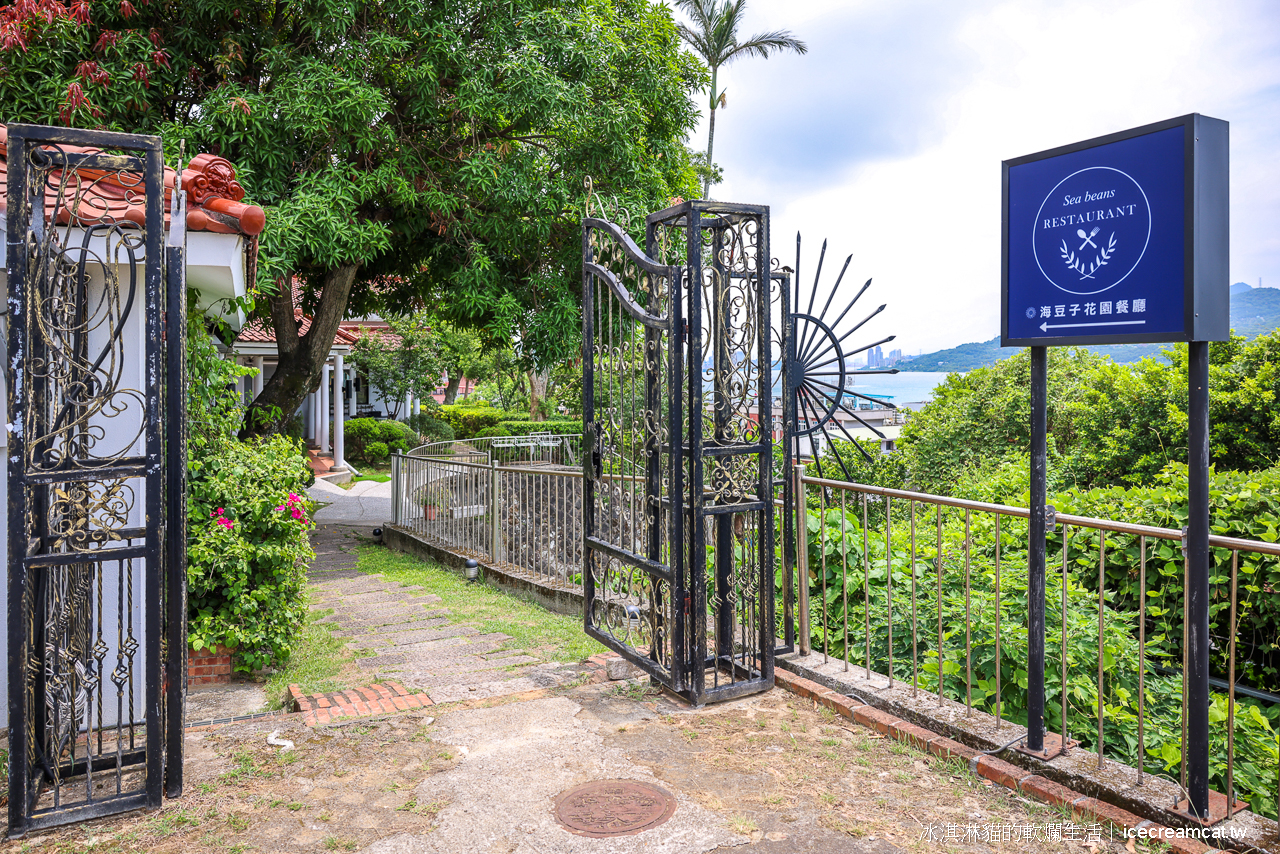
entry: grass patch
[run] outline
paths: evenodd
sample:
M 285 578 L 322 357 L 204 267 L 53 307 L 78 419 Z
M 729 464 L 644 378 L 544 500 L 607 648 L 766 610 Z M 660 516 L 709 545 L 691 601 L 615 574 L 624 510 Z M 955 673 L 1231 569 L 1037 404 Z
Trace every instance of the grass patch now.
M 381 574 L 389 581 L 422 587 L 425 592 L 439 595 L 448 609 L 450 622 L 473 627 L 484 633 L 502 632 L 512 638 L 506 648 L 517 649 L 548 661 L 576 662 L 605 650 L 604 646 L 583 634 L 581 618 L 554 614 L 535 604 L 521 600 L 482 584 L 471 584 L 438 564 L 426 562 L 381 546 L 363 544 L 358 547 L 357 568 L 364 572 Z
M 384 482 L 388 482 L 392 479 L 389 473 L 383 473 L 375 471 L 354 477 L 346 483 L 340 485 L 344 488 L 349 489 L 352 485 L 363 481 Z
M 345 639 L 333 635 L 332 625 L 316 622 L 325 614 L 310 612 L 293 653 L 284 665 L 267 679 L 265 689 L 268 710 L 283 708 L 290 684 L 298 684 L 305 694 L 325 693 L 347 689 L 365 681 L 365 677 L 352 665 L 353 657 L 344 649 Z

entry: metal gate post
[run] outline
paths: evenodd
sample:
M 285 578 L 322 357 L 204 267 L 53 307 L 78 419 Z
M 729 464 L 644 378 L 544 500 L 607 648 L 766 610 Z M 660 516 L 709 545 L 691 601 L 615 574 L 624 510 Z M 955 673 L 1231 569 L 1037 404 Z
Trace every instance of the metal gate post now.
M 1210 569 L 1209 528 L 1209 374 L 1208 341 L 1191 341 L 1189 345 L 1188 467 L 1189 471 L 1187 537 L 1187 588 L 1185 592 L 1187 620 L 1185 629 L 1186 661 L 1187 737 L 1186 752 L 1187 786 L 1191 812 L 1203 818 L 1209 815 L 1208 793 L 1210 624 L 1209 619 Z
M 166 329 L 165 445 L 168 459 L 184 461 L 168 467 L 166 489 L 166 593 L 167 599 L 166 724 L 165 795 L 169 798 L 180 797 L 183 787 L 184 728 L 187 679 L 187 518 L 186 365 L 186 194 L 182 190 L 179 176 L 174 192 L 169 244 L 166 248 L 166 287 L 164 316 Z
M 805 470 L 803 462 L 797 462 L 794 469 L 795 524 L 797 596 L 798 602 L 798 623 L 796 631 L 801 655 L 808 655 L 811 651 L 807 520 L 806 498 L 804 482 Z
M 1046 565 L 1045 516 L 1047 469 L 1047 348 L 1043 346 L 1031 347 L 1031 467 L 1028 542 L 1028 717 L 1027 750 L 1036 753 L 1044 752 Z M 1066 733 L 1062 733 L 1062 740 L 1066 742 Z

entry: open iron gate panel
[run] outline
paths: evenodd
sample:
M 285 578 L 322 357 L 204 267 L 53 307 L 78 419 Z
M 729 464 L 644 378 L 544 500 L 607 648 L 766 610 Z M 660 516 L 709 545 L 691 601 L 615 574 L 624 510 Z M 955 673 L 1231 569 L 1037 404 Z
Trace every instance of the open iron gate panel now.
M 773 300 L 779 292 L 769 268 L 768 207 L 689 201 L 648 216 L 645 253 L 617 225 L 596 217 L 583 223 L 584 290 L 585 554 L 584 560 L 585 630 L 696 705 L 771 688 L 775 647 L 772 435 Z
M 183 194 L 174 192 L 173 245 L 165 247 L 163 158 L 159 137 L 9 124 L 7 150 L 8 394 L 8 543 L 9 832 L 12 837 L 33 829 L 160 804 L 165 790 L 175 796 L 181 789 L 182 704 L 185 685 L 185 465 L 182 369 L 184 347 Z M 108 175 L 126 189 L 117 203 L 102 204 L 102 193 L 88 193 Z

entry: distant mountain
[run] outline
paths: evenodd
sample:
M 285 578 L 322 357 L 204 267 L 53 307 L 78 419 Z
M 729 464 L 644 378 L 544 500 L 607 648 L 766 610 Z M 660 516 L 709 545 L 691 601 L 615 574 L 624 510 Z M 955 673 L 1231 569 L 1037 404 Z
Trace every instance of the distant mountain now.
M 1012 353 L 999 347 L 999 335 L 987 341 L 963 344 L 957 347 L 917 356 L 907 361 L 899 361 L 893 366 L 902 371 L 939 372 L 967 371 L 979 367 L 988 366 Z
M 1280 328 L 1280 288 L 1253 288 L 1244 283 L 1232 284 L 1230 319 L 1232 331 L 1236 334 L 1251 338 Z M 963 344 L 957 347 L 926 354 L 894 364 L 900 371 L 939 372 L 964 371 L 987 366 L 1011 355 L 1012 351 L 1001 349 L 998 335 L 988 341 Z M 1159 344 L 1089 345 L 1090 352 L 1108 356 L 1118 363 L 1134 362 L 1146 357 L 1159 357 L 1164 345 Z
M 1236 334 L 1252 338 L 1280 327 L 1280 289 L 1268 287 L 1264 288 L 1251 288 L 1248 292 L 1233 293 L 1231 299 L 1231 327 Z

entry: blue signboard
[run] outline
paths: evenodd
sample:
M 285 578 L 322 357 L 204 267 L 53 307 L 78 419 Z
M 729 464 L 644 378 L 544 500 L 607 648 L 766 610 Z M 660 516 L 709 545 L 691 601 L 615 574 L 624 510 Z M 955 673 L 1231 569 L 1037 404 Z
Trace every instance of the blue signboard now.
M 1222 340 L 1227 336 L 1229 279 L 1227 265 L 1227 123 L 1193 115 L 1004 162 L 1002 346 Z

